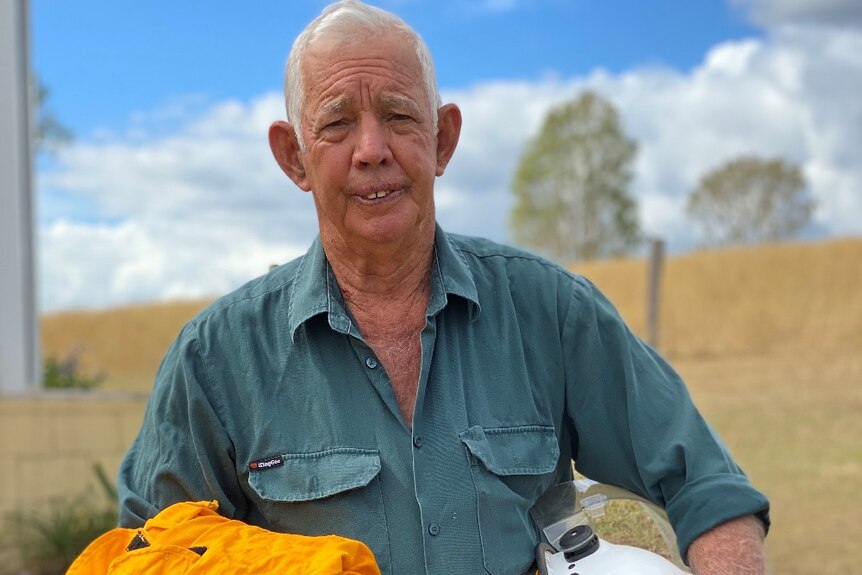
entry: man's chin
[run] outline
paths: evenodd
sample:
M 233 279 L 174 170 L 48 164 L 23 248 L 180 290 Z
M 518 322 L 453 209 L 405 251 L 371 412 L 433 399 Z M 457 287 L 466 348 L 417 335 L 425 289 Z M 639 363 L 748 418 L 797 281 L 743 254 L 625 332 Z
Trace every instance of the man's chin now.
M 411 218 L 385 217 L 361 222 L 352 235 L 361 241 L 370 244 L 375 244 L 383 246 L 388 245 L 420 244 L 430 236 L 433 242 L 434 229 L 433 218 Z

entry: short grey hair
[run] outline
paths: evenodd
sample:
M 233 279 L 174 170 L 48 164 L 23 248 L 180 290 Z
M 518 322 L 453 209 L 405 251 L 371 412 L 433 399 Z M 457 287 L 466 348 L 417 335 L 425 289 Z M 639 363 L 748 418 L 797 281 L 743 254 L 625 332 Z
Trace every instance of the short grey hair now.
M 305 51 L 316 41 L 325 40 L 345 42 L 357 42 L 367 38 L 393 31 L 404 33 L 408 41 L 415 49 L 422 73 L 427 97 L 430 105 L 434 132 L 437 132 L 437 110 L 442 105 L 436 80 L 434 65 L 429 49 L 418 33 L 395 14 L 366 4 L 358 0 L 343 0 L 327 6 L 320 15 L 311 22 L 295 40 L 288 58 L 285 73 L 284 91 L 287 119 L 294 127 L 300 148 L 304 150 L 305 146 L 302 136 L 302 109 L 304 102 L 304 81 L 301 68 L 302 61 Z

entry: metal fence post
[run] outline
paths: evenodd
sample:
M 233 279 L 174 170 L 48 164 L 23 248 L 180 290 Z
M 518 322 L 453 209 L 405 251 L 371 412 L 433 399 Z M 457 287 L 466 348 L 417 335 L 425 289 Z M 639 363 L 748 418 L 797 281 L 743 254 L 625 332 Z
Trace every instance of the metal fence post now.
M 665 241 L 660 238 L 650 238 L 648 268 L 647 313 L 647 341 L 653 348 L 658 349 L 660 341 L 660 299 L 661 281 L 665 252 Z

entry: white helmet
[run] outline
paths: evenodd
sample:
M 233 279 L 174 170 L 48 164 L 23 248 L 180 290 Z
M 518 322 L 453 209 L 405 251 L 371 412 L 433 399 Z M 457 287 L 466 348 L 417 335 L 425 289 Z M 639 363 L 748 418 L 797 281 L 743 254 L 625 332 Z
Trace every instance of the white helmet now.
M 625 490 L 586 479 L 577 479 L 554 486 L 542 495 L 530 511 L 533 519 L 548 541 L 538 544 L 536 554 L 540 575 L 683 575 L 689 572 L 678 555 L 675 536 L 664 512 L 649 501 Z M 661 554 L 632 545 L 614 543 L 596 535 L 596 524 L 601 522 L 612 500 L 625 500 L 636 503 L 651 520 L 664 546 Z

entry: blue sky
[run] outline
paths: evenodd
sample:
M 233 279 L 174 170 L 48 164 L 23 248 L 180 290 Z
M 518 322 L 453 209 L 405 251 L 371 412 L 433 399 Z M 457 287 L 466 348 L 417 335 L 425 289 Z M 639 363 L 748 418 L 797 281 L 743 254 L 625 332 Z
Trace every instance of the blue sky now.
M 509 242 L 508 215 L 512 202 L 509 186 L 520 155 L 549 109 L 587 89 L 598 91 L 618 108 L 625 130 L 639 145 L 632 187 L 645 233 L 665 238 L 672 254 L 697 248 L 698 231 L 683 213 L 686 196 L 704 173 L 741 154 L 778 157 L 800 164 L 818 205 L 808 239 L 862 234 L 862 88 L 862 3 L 857 0 L 658 0 L 653 2 L 560 0 L 376 0 L 375 4 L 396 12 L 422 34 L 434 55 L 443 99 L 460 105 L 465 122 L 458 151 L 435 189 L 438 219 L 447 230 Z M 266 143 L 267 126 L 284 115 L 281 92 L 282 67 L 293 39 L 326 2 L 262 0 L 250 3 L 183 1 L 31 0 L 32 66 L 52 92 L 47 107 L 76 134 L 74 141 L 37 165 L 40 302 L 44 310 L 105 307 L 137 302 L 218 295 L 303 252 L 317 233 L 313 202 L 284 177 L 273 161 Z
M 279 87 L 281 70 L 293 39 L 326 3 L 319 1 L 260 0 L 252 3 L 156 0 L 145 2 L 117 2 L 113 0 L 32 0 L 32 39 L 34 67 L 52 90 L 51 106 L 69 127 L 83 138 L 96 129 L 117 129 L 126 125 L 134 112 L 159 108 L 181 96 L 196 95 L 212 100 L 235 98 L 246 100 Z M 747 21 L 743 12 L 720 0 L 639 2 L 628 0 L 583 1 L 577 0 L 491 0 L 483 2 L 390 0 L 377 3 L 398 13 L 419 31 L 434 53 L 441 88 L 456 88 L 496 79 L 536 79 L 549 74 L 565 75 L 584 74 L 598 67 L 614 72 L 645 65 L 664 65 L 685 71 L 699 63 L 710 48 L 721 41 L 761 35 L 760 29 Z

